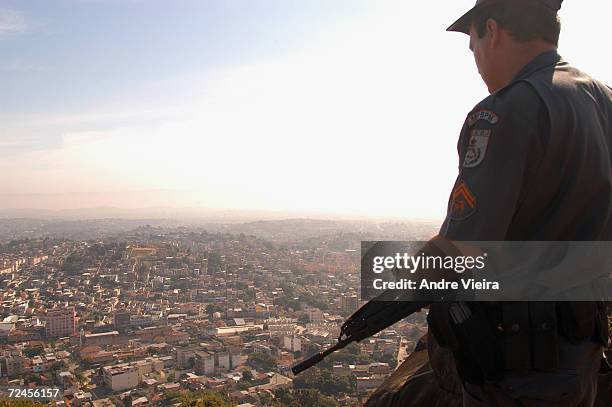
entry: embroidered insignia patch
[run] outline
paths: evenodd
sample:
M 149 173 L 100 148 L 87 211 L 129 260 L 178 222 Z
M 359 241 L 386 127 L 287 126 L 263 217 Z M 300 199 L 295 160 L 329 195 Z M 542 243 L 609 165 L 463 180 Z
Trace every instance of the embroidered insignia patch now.
M 467 186 L 464 181 L 461 181 L 454 189 L 452 193 L 450 207 L 450 218 L 454 220 L 462 220 L 466 219 L 476 211 L 476 199 L 474 195 Z
M 467 121 L 468 125 L 471 127 L 477 122 L 481 120 L 485 121 L 493 125 L 497 124 L 499 121 L 499 117 L 494 112 L 484 109 L 486 110 L 480 110 L 469 115 Z
M 472 168 L 477 166 L 484 160 L 486 153 L 490 135 L 491 135 L 491 130 L 476 129 L 471 131 L 467 151 L 464 158 L 463 167 L 468 168 Z

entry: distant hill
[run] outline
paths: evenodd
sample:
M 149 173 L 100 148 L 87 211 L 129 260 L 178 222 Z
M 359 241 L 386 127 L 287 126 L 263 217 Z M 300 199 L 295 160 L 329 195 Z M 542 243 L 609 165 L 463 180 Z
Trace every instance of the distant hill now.
M 124 217 L 77 218 L 77 214 L 97 214 L 118 215 L 110 209 L 98 211 L 69 212 L 69 216 L 62 216 L 66 212 L 54 211 L 30 212 L 26 210 L 17 210 L 9 214 L 20 216 L 10 217 L 5 213 L 0 214 L 0 240 L 46 237 L 55 237 L 84 240 L 116 235 L 133 231 L 156 233 L 154 227 L 164 229 L 181 227 L 201 231 L 253 235 L 271 242 L 282 244 L 299 242 L 306 246 L 318 247 L 322 238 L 330 246 L 339 249 L 348 248 L 347 242 L 358 242 L 362 240 L 416 240 L 428 238 L 435 234 L 439 225 L 439 222 L 384 222 L 357 220 L 298 219 L 266 220 L 247 222 L 240 222 L 236 216 L 211 216 L 206 218 L 170 217 L 144 217 L 142 213 L 123 212 Z M 133 218 L 126 217 L 131 213 Z M 349 246 L 353 248 L 354 243 Z

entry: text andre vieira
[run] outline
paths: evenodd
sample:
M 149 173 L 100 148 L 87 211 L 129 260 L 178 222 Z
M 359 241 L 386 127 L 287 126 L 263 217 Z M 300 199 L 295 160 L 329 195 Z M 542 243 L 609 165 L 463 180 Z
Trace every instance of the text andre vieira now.
M 475 272 L 484 270 L 486 266 L 485 261 L 488 254 L 484 253 L 479 256 L 433 256 L 422 253 L 418 255 L 410 255 L 406 253 L 397 253 L 392 256 L 375 256 L 372 260 L 372 270 L 375 275 L 379 275 L 386 271 L 394 271 L 396 279 L 392 281 L 387 281 L 381 278 L 375 278 L 372 282 L 374 290 L 456 290 L 460 289 L 469 290 L 499 290 L 499 282 L 470 277 L 446 278 L 441 276 L 447 275 L 455 277 L 468 271 Z M 418 270 L 417 279 L 401 278 L 402 275 L 407 273 L 414 275 Z

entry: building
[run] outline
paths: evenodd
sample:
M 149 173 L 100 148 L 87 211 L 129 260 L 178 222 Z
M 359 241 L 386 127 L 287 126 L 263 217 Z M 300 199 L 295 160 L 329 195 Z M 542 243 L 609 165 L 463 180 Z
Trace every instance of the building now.
M 234 369 L 239 366 L 243 364 L 246 360 L 246 355 L 244 358 L 241 354 L 240 349 L 232 349 L 230 351 L 231 365 L 231 369 Z
M 353 295 L 347 296 L 343 295 L 340 300 L 342 310 L 346 313 L 352 313 L 356 311 L 359 305 L 359 299 L 357 295 Z
M 14 328 L 15 328 L 15 324 L 12 322 L 0 322 L 0 340 L 4 340 L 8 339 L 9 335 Z
M 47 362 L 46 359 L 40 356 L 36 356 L 32 358 L 31 359 L 31 369 L 33 373 L 41 373 L 49 369 L 51 364 Z
M 86 334 L 82 335 L 81 342 L 81 346 L 97 346 L 116 345 L 126 343 L 128 342 L 128 337 L 124 335 L 120 335 L 118 331 L 110 331 L 108 332 L 104 332 L 92 334 Z
M 283 348 L 288 350 L 292 352 L 301 352 L 301 341 L 299 337 L 295 336 L 284 336 L 283 341 Z
M 74 334 L 76 331 L 76 313 L 74 307 L 67 307 L 65 308 L 59 308 L 48 310 L 46 316 L 46 320 L 45 333 L 47 338 L 56 338 L 68 336 Z
M 131 401 L 131 406 L 136 407 L 145 407 L 150 405 L 149 401 L 146 396 L 145 398 L 144 396 L 142 397 L 136 398 Z
M 195 358 L 195 354 L 199 347 L 177 347 L 176 351 L 176 355 L 177 365 L 180 369 L 187 369 L 193 366 Z
M 215 359 L 214 355 L 207 352 L 201 351 L 196 351 L 195 354 L 195 361 L 194 363 L 195 373 L 199 375 L 211 375 L 215 373 Z
M 102 398 L 104 399 L 100 399 L 92 401 L 92 403 L 93 407 L 116 407 L 114 403 L 108 398 Z
M 146 375 L 154 371 L 161 372 L 164 368 L 164 361 L 159 358 L 147 358 L 142 360 L 110 366 L 103 367 L 103 382 L 114 391 L 136 388 Z
M 137 387 L 139 383 L 139 367 L 127 365 L 128 366 L 120 365 L 117 366 L 109 366 L 103 368 L 103 380 L 106 385 L 114 391 L 118 391 L 130 389 Z
M 92 400 L 92 394 L 88 392 L 79 391 L 79 392 L 74 393 L 74 405 L 77 406 L 81 406 L 91 402 Z
M 375 375 L 369 376 L 356 376 L 356 386 L 358 391 L 365 391 L 379 387 L 384 381 L 385 375 Z
M 123 329 L 129 327 L 131 322 L 131 315 L 129 311 L 125 310 L 119 310 L 115 312 L 114 317 L 114 325 L 116 329 Z
M 227 352 L 222 352 L 215 355 L 217 356 L 218 364 L 218 368 L 221 370 L 229 370 L 231 367 L 230 358 L 230 354 Z
M 323 321 L 324 317 L 322 311 L 316 308 L 307 308 L 306 307 L 305 312 L 307 315 L 310 322 L 319 322 Z
M 390 367 L 388 363 L 381 363 L 377 362 L 375 363 L 371 363 L 370 365 L 369 372 L 373 374 L 386 375 L 390 374 Z
M 0 376 L 6 376 L 11 377 L 19 375 L 25 372 L 25 366 L 26 358 L 17 352 L 5 352 L 5 354 L 0 356 Z

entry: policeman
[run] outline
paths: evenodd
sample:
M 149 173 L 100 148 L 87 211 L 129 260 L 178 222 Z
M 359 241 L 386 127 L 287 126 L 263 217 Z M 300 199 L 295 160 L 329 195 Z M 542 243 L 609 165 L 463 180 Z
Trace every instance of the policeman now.
M 447 29 L 467 34 L 478 70 L 490 93 L 467 116 L 458 141 L 459 173 L 449 200 L 447 216 L 439 234 L 452 240 L 493 241 L 513 240 L 530 241 L 612 240 L 612 90 L 566 63 L 557 52 L 560 24 L 557 14 L 563 0 L 478 0 L 475 6 Z M 463 383 L 464 406 L 592 406 L 595 398 L 603 344 L 607 343 L 604 306 L 596 303 L 516 303 L 478 304 L 487 313 L 489 325 L 482 330 L 496 329 L 503 333 L 500 342 L 491 345 L 490 353 L 495 359 L 493 371 L 475 365 L 476 355 L 471 355 L 461 345 L 453 350 L 458 371 Z M 443 327 L 448 327 L 448 314 L 439 307 L 432 307 L 429 320 L 432 336 L 444 347 Z M 544 319 L 551 324 L 534 324 Z

